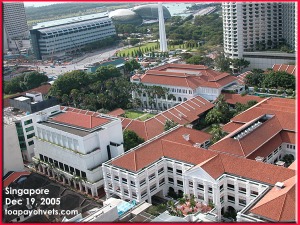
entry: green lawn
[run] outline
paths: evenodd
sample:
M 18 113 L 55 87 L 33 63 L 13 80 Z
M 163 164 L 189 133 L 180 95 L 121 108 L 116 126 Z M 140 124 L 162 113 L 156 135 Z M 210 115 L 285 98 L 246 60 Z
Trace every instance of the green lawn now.
M 156 115 L 157 114 L 153 114 L 150 113 L 146 114 L 139 118 L 139 120 L 144 121 Z
M 135 119 L 145 114 L 146 113 L 142 112 L 131 110 L 126 110 L 125 112 L 125 116 L 126 118 Z
M 143 48 L 145 53 L 145 50 L 148 46 L 148 50 L 149 49 L 153 47 L 156 47 L 157 45 L 157 43 L 146 43 L 148 44 L 144 44 L 140 46 L 128 48 L 118 52 L 118 56 L 123 56 L 124 52 L 126 56 L 127 56 L 129 52 L 129 56 L 131 56 L 131 52 L 133 52 L 139 50 L 140 47 L 141 51 Z

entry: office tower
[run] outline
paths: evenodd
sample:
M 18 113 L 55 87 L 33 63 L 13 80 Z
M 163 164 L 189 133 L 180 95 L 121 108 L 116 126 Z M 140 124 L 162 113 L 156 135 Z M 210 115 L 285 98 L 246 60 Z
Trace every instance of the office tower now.
M 18 38 L 22 38 L 27 34 L 28 30 L 27 22 L 25 12 L 24 4 L 22 3 L 3 3 L 3 24 L 4 42 L 4 48 L 12 48 L 16 47 L 16 43 L 11 40 Z

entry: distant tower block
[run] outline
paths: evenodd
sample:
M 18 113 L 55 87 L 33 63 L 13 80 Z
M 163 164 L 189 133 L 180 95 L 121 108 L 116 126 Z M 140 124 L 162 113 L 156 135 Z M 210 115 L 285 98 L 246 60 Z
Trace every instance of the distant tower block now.
M 159 24 L 159 29 L 160 45 L 160 50 L 161 52 L 165 52 L 169 51 L 167 49 L 167 44 L 165 28 L 163 12 L 162 3 L 158 3 L 158 8 Z

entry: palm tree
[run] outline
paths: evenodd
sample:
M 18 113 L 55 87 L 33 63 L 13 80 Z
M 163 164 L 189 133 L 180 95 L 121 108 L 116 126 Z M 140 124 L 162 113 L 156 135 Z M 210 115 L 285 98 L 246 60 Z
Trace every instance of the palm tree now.
M 224 132 L 219 124 L 214 124 L 213 123 L 212 128 L 210 133 L 214 136 L 212 138 L 212 142 L 215 143 L 225 136 L 226 133 Z

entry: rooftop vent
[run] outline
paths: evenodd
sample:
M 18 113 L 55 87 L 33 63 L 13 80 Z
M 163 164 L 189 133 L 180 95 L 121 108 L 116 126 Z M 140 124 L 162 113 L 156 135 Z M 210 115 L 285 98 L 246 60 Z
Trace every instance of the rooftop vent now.
M 190 134 L 183 134 L 182 137 L 187 141 L 191 140 L 190 139 L 189 136 L 190 138 Z
M 282 182 L 278 182 L 275 184 L 276 188 L 281 189 L 285 188 L 284 187 L 284 183 Z
M 258 156 L 254 159 L 259 162 L 263 162 L 264 158 L 265 157 Z
M 275 163 L 277 166 L 281 166 L 284 167 L 285 166 L 285 162 L 283 161 L 278 161 Z

